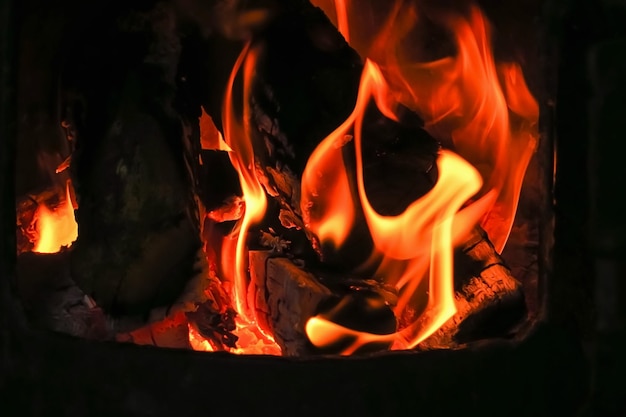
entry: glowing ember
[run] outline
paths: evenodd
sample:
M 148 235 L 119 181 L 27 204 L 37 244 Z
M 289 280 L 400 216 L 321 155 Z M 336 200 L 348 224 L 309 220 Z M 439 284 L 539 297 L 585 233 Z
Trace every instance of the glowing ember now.
M 250 324 L 246 323 L 242 320 L 236 320 L 237 329 L 233 333 L 239 338 L 237 343 L 239 347 L 231 350 L 231 353 L 240 354 L 260 354 L 281 356 L 281 348 L 276 343 L 272 337 L 262 332 L 258 326 L 254 323 Z
M 34 217 L 36 222 L 37 239 L 34 247 L 33 252 L 44 253 L 55 253 L 60 251 L 64 247 L 70 246 L 78 237 L 78 226 L 75 220 L 74 209 L 71 199 L 70 186 L 69 180 L 66 189 L 66 197 L 62 204 L 53 209 L 42 204 L 38 207 Z

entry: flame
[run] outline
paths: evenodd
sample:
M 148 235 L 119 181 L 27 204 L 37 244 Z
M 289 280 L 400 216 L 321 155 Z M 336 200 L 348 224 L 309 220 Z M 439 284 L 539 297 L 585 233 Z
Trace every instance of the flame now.
M 428 62 L 418 62 L 411 57 L 413 42 L 408 42 L 419 17 L 416 5 L 402 0 L 386 3 L 386 19 L 377 23 L 378 31 L 372 30 L 372 16 L 380 16 L 381 4 L 373 9 L 374 2 L 359 2 L 358 13 L 355 4 L 346 0 L 318 0 L 326 10 L 331 9 L 342 36 L 366 59 L 354 110 L 344 123 L 322 141 L 310 156 L 302 176 L 301 208 L 305 225 L 321 242 L 337 249 L 344 245 L 358 218 L 364 218 L 375 248 L 369 259 L 377 265 L 376 276 L 397 287 L 400 295 L 393 313 L 399 318 L 409 309 L 416 311 L 416 304 L 423 305 L 410 322 L 392 334 L 373 334 L 348 328 L 319 315 L 308 320 L 305 329 L 312 343 L 319 347 L 350 341 L 341 353 L 347 355 L 370 343 L 391 344 L 393 349 L 412 348 L 431 335 L 456 313 L 453 279 L 453 250 L 479 222 L 486 230 L 499 252 L 504 247 L 513 222 L 523 178 L 537 141 L 538 106 L 526 86 L 520 65 L 496 62 L 491 51 L 489 25 L 478 8 L 471 6 L 466 16 L 450 11 L 436 16 L 436 22 L 451 33 L 457 51 L 452 55 Z M 247 270 L 246 238 L 251 226 L 261 220 L 267 207 L 266 196 L 257 171 L 252 137 L 250 100 L 258 51 L 248 43 L 233 66 L 224 99 L 222 123 L 226 147 L 219 144 L 221 138 L 204 114 L 207 147 L 231 150 L 229 157 L 239 176 L 246 210 L 231 234 L 225 241 L 221 257 L 222 272 L 231 284 L 234 305 L 239 314 L 236 321 L 239 346 L 233 353 L 280 354 L 280 348 L 258 321 L 252 299 L 248 299 L 250 283 Z M 366 109 L 372 101 L 385 117 L 400 122 L 394 110 L 401 104 L 423 117 L 427 131 L 446 145 L 436 158 L 439 176 L 433 188 L 398 215 L 382 216 L 372 206 L 365 191 L 362 155 L 363 121 Z M 356 172 L 349 172 L 344 162 L 345 144 L 354 140 Z M 241 72 L 243 82 L 243 99 L 241 112 L 234 107 L 234 82 Z M 195 349 L 208 350 L 190 326 L 190 341 Z M 356 181 L 356 191 L 351 187 L 353 174 Z
M 414 301 L 419 284 L 428 276 L 427 306 L 414 322 L 392 334 L 378 335 L 351 330 L 317 315 L 306 323 L 306 332 L 313 344 L 322 347 L 345 339 L 352 342 L 340 353 L 349 355 L 367 343 L 393 342 L 393 349 L 414 347 L 431 335 L 455 314 L 452 251 L 478 222 L 484 227 L 499 253 L 505 246 L 514 218 L 524 173 L 537 144 L 538 105 L 526 86 L 521 69 L 517 64 L 496 64 L 490 46 L 489 25 L 478 8 L 472 6 L 466 18 L 451 11 L 438 17 L 438 22 L 453 35 L 457 54 L 429 62 L 416 62 L 410 58 L 414 45 L 409 36 L 419 17 L 416 5 L 405 1 L 392 2 L 386 19 L 376 37 L 370 26 L 359 27 L 352 22 L 363 23 L 372 2 L 359 2 L 358 14 L 345 0 L 334 0 L 336 23 L 343 36 L 366 58 L 355 109 L 346 121 L 320 144 L 309 160 L 302 180 L 303 213 L 314 214 L 306 226 L 323 241 L 338 247 L 344 242 L 354 221 L 354 203 L 347 184 L 347 172 L 337 148 L 349 132 L 354 131 L 358 198 L 375 247 L 373 258 L 382 259 L 376 274 L 400 290 L 400 298 L 394 310 L 397 318 Z M 452 149 L 441 151 L 437 161 L 439 177 L 434 188 L 397 216 L 381 216 L 372 208 L 365 191 L 361 149 L 362 123 L 366 107 L 372 98 L 383 115 L 397 121 L 393 110 L 401 104 L 415 111 L 425 120 L 425 129 Z M 329 9 L 328 1 L 320 0 L 314 4 Z M 319 190 L 325 189 L 330 192 L 322 195 Z
M 464 235 L 478 220 L 483 211 L 474 210 L 459 223 L 454 234 L 454 219 L 461 206 L 481 188 L 482 181 L 477 171 L 467 162 L 453 152 L 442 151 L 437 161 L 440 174 L 437 184 L 430 192 L 410 205 L 403 213 L 397 216 L 381 216 L 372 208 L 365 191 L 361 153 L 363 115 L 371 98 L 378 104 L 388 97 L 387 86 L 379 68 L 368 59 L 365 64 L 355 108 L 347 120 L 321 143 L 307 163 L 307 171 L 314 172 L 323 170 L 330 162 L 316 156 L 317 151 L 323 152 L 336 146 L 337 137 L 342 136 L 354 123 L 356 159 L 356 171 L 359 199 L 377 252 L 385 258 L 378 273 L 389 282 L 396 282 L 400 288 L 406 287 L 399 302 L 400 309 L 406 304 L 426 271 L 430 270 L 429 281 L 428 318 L 420 321 L 395 335 L 374 335 L 347 329 L 318 316 L 309 320 L 305 329 L 312 343 L 318 347 L 351 336 L 355 341 L 341 353 L 350 355 L 364 343 L 381 342 L 392 340 L 404 347 L 412 347 L 433 333 L 455 313 L 452 262 L 452 253 L 454 236 Z M 331 220 L 337 227 L 344 228 L 343 233 L 349 233 L 350 223 L 337 217 L 346 201 L 328 193 L 323 199 Z M 345 165 L 334 166 L 330 173 L 347 177 Z M 312 175 L 303 179 L 303 196 L 306 196 L 306 182 Z M 479 206 L 484 208 L 484 202 L 492 198 L 491 194 Z M 329 153 L 329 160 L 335 159 L 334 153 Z M 402 268 L 405 273 L 397 274 Z
M 64 247 L 70 246 L 78 237 L 78 225 L 75 220 L 74 209 L 71 198 L 71 184 L 68 180 L 66 187 L 66 195 L 64 200 L 61 205 L 53 209 L 43 204 L 39 205 L 35 214 L 36 223 L 35 227 L 38 236 L 34 246 L 33 252 L 42 253 L 54 253 L 58 252 Z
M 223 106 L 223 118 L 224 138 L 231 151 L 229 155 L 231 162 L 238 174 L 245 204 L 245 210 L 232 235 L 228 237 L 225 243 L 221 261 L 224 276 L 232 281 L 232 298 L 238 315 L 236 319 L 237 329 L 234 333 L 240 338 L 239 348 L 232 353 L 265 353 L 280 354 L 280 349 L 270 334 L 259 326 L 254 305 L 248 305 L 247 300 L 249 281 L 247 270 L 247 259 L 246 236 L 251 225 L 261 220 L 267 207 L 266 195 L 257 173 L 249 121 L 251 116 L 250 105 L 250 97 L 258 51 L 250 47 L 248 42 L 238 58 L 230 75 Z M 243 114 L 238 116 L 233 103 L 233 87 L 239 71 L 243 69 Z
M 351 118 L 322 142 L 312 153 L 303 173 L 301 184 L 301 205 L 305 226 L 315 234 L 322 242 L 331 244 L 336 248 L 340 247 L 347 237 L 353 224 L 355 212 L 347 173 L 343 167 L 342 146 L 352 137 L 346 134 L 350 126 Z
M 381 5 L 366 1 L 356 4 L 340 0 L 334 0 L 335 16 L 348 16 L 348 23 L 335 22 L 346 37 L 349 25 L 350 44 L 362 55 L 377 63 L 392 90 L 391 98 L 417 112 L 425 121 L 427 130 L 434 136 L 443 140 L 451 140 L 455 151 L 479 170 L 484 181 L 480 196 L 495 190 L 498 196 L 481 221 L 497 251 L 501 252 L 505 245 L 514 219 L 523 178 L 530 159 L 537 146 L 539 106 L 527 87 L 520 65 L 511 63 L 496 64 L 491 50 L 490 25 L 479 9 L 473 5 L 465 16 L 451 10 L 429 16 L 452 34 L 457 55 L 428 62 L 416 62 L 414 58 L 417 43 L 410 31 L 418 24 L 419 12 L 415 3 L 401 0 L 389 3 L 381 9 Z M 375 12 L 387 11 L 386 21 L 382 22 L 380 31 L 372 30 L 371 15 Z M 312 2 L 328 12 L 330 8 L 327 0 L 316 0 Z
M 335 9 L 337 20 L 337 27 L 340 33 L 343 35 L 346 42 L 350 42 L 349 29 L 348 17 L 347 12 L 347 6 L 348 0 L 335 0 Z

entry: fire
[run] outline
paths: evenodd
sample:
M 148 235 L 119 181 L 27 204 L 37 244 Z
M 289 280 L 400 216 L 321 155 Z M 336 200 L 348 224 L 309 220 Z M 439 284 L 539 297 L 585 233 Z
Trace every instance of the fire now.
M 58 252 L 64 247 L 70 246 L 78 237 L 78 225 L 75 219 L 70 189 L 71 185 L 69 180 L 66 187 L 66 195 L 64 200 L 61 205 L 53 209 L 42 204 L 38 207 L 34 217 L 36 220 L 35 228 L 37 232 L 37 238 L 34 247 L 33 252 L 44 253 L 54 253 Z
M 352 114 L 312 151 L 302 176 L 300 204 L 305 227 L 323 243 L 337 249 L 342 247 L 359 219 L 364 219 L 373 243 L 373 250 L 367 266 L 376 265 L 375 278 L 397 287 L 399 297 L 393 312 L 396 318 L 404 317 L 408 310 L 414 311 L 410 321 L 393 333 L 375 334 L 355 330 L 334 322 L 320 314 L 307 320 L 305 330 L 312 344 L 319 347 L 342 344 L 342 355 L 349 355 L 371 343 L 390 345 L 392 349 L 411 349 L 433 334 L 456 313 L 453 251 L 478 223 L 485 229 L 498 252 L 504 248 L 512 226 L 526 169 L 537 144 L 538 105 L 527 87 L 519 64 L 497 62 L 491 49 L 490 24 L 476 6 L 463 13 L 448 11 L 430 16 L 436 24 L 447 30 L 454 44 L 454 53 L 428 62 L 417 61 L 411 37 L 421 16 L 415 2 L 400 0 L 393 2 L 334 0 L 312 0 L 330 15 L 345 38 L 365 59 L 357 99 Z M 235 333 L 240 341 L 232 353 L 281 355 L 281 349 L 257 318 L 253 299 L 248 299 L 251 284 L 248 275 L 247 235 L 250 229 L 262 220 L 267 207 L 267 197 L 256 166 L 250 102 L 259 50 L 248 42 L 232 69 L 224 98 L 222 115 L 223 136 L 203 110 L 200 120 L 202 149 L 226 150 L 239 176 L 245 208 L 233 231 L 224 241 L 219 262 L 237 313 Z M 381 215 L 372 206 L 365 188 L 365 169 L 362 158 L 364 116 L 372 102 L 389 119 L 402 123 L 395 111 L 400 104 L 417 113 L 424 121 L 426 130 L 445 145 L 437 157 L 438 180 L 430 191 L 410 204 L 402 213 L 392 216 Z M 56 208 L 40 205 L 35 216 L 38 235 L 33 252 L 54 253 L 76 241 L 78 230 L 68 181 L 64 202 Z M 193 350 L 213 351 L 218 349 L 189 322 L 188 335 Z M 356 172 L 349 172 L 344 161 L 345 144 L 354 141 Z M 242 109 L 237 109 L 234 86 L 239 75 L 243 82 Z M 382 21 L 373 22 L 371 16 L 380 17 L 383 8 Z
M 244 214 L 232 235 L 227 238 L 221 260 L 223 273 L 232 283 L 232 298 L 238 314 L 236 319 L 237 329 L 234 333 L 240 338 L 239 347 L 234 353 L 265 353 L 280 354 L 280 349 L 272 337 L 258 325 L 254 306 L 247 303 L 249 280 L 247 270 L 247 257 L 246 238 L 250 226 L 263 218 L 267 205 L 265 192 L 257 176 L 249 122 L 250 118 L 250 104 L 249 99 L 253 81 L 257 52 L 248 44 L 239 56 L 231 73 L 223 104 L 223 116 L 224 138 L 228 147 L 233 151 L 229 153 L 231 162 L 237 171 L 242 189 L 245 206 Z M 243 113 L 239 116 L 234 108 L 232 93 L 236 78 L 241 69 L 243 72 Z
M 452 251 L 478 222 L 484 227 L 499 252 L 503 249 L 513 222 L 524 174 L 537 142 L 538 105 L 526 86 L 521 69 L 517 64 L 496 64 L 490 46 L 489 23 L 475 6 L 465 17 L 448 11 L 438 22 L 452 34 L 456 45 L 456 55 L 429 62 L 414 62 L 410 58 L 408 35 L 417 22 L 419 14 L 414 4 L 403 1 L 393 3 L 387 19 L 376 37 L 369 26 L 360 27 L 352 22 L 361 23 L 371 4 L 360 2 L 358 11 L 349 9 L 349 1 L 335 0 L 334 4 L 337 27 L 346 38 L 366 59 L 355 109 L 349 118 L 320 144 L 310 158 L 303 176 L 302 211 L 312 213 L 307 225 L 322 241 L 338 247 L 343 243 L 353 222 L 355 205 L 344 177 L 348 176 L 339 151 L 343 138 L 354 132 L 358 198 L 375 247 L 374 258 L 382 259 L 376 274 L 399 289 L 400 297 L 394 312 L 398 318 L 412 302 L 419 284 L 428 278 L 427 306 L 414 322 L 393 334 L 383 335 L 370 334 L 346 328 L 319 316 L 311 318 L 306 325 L 307 334 L 314 345 L 323 347 L 344 339 L 352 342 L 340 353 L 350 354 L 367 343 L 393 342 L 393 349 L 412 348 L 427 338 L 455 314 Z M 394 108 L 401 103 L 424 118 L 426 130 L 449 145 L 452 150 L 442 150 L 438 158 L 439 178 L 434 188 L 397 216 L 381 216 L 372 208 L 365 191 L 361 149 L 362 123 L 366 107 L 372 98 L 383 115 L 395 120 Z M 320 0 L 319 6 L 330 10 L 328 2 Z M 326 187 L 325 195 L 318 192 Z

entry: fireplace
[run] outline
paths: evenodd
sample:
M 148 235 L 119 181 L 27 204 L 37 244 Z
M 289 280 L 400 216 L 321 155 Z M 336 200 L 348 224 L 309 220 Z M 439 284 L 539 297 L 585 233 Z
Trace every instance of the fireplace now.
M 350 2 L 287 2 L 280 4 L 165 2 L 105 7 L 95 14 L 70 1 L 54 11 L 34 2 L 16 7 L 14 56 L 20 58 L 5 82 L 16 87 L 17 106 L 4 111 L 8 150 L 17 148 L 17 161 L 7 164 L 12 202 L 6 210 L 7 242 L 18 242 L 5 250 L 10 287 L 4 289 L 7 311 L 3 332 L 9 404 L 25 413 L 163 415 L 198 412 L 233 413 L 398 415 L 413 410 L 444 414 L 472 411 L 532 415 L 611 406 L 588 401 L 588 359 L 582 348 L 593 340 L 592 310 L 603 326 L 594 347 L 606 353 L 620 323 L 613 304 L 594 308 L 589 296 L 595 264 L 597 294 L 608 290 L 619 269 L 609 229 L 595 240 L 587 239 L 586 221 L 604 225 L 603 204 L 592 207 L 591 217 L 580 206 L 586 195 L 602 197 L 600 153 L 586 165 L 584 149 L 565 142 L 564 136 L 593 144 L 584 129 L 589 118 L 592 140 L 604 125 L 606 49 L 593 43 L 604 38 L 583 38 L 593 63 L 576 73 L 565 69 L 586 57 L 569 45 L 580 10 L 524 4 L 505 10 L 489 3 L 410 6 L 408 1 L 368 15 L 355 13 Z M 593 79 L 595 106 L 583 113 L 572 85 L 588 77 Z M 388 45 L 400 45 L 407 35 L 424 42 L 390 55 Z M 488 142 L 503 117 L 509 143 Z M 68 237 L 46 249 L 48 229 Z M 478 134 L 488 143 L 483 153 L 467 142 Z M 359 23 L 381 20 L 378 31 L 359 30 Z M 465 95 L 460 109 L 445 104 L 455 94 Z M 55 76 L 36 72 L 42 66 L 54 65 Z M 495 147 L 506 160 L 493 162 Z M 411 175 L 422 179 L 411 186 L 405 179 Z M 598 365 L 597 386 L 606 378 Z M 416 62 L 395 63 L 409 54 Z M 517 206 L 516 220 L 504 214 Z M 39 134 L 62 140 L 35 139 Z

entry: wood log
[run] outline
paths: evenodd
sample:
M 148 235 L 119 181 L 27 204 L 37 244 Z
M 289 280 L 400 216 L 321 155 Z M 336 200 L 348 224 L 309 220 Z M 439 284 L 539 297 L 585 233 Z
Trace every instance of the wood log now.
M 187 349 L 191 349 L 188 332 L 188 320 L 182 311 L 163 320 L 149 324 L 143 327 L 128 333 L 120 333 L 115 336 L 115 340 L 119 342 L 132 343 L 140 345 L 146 345 L 166 348 Z
M 257 319 L 260 326 L 272 334 L 285 356 L 301 356 L 311 352 L 311 346 L 304 331 L 306 320 L 316 314 L 321 304 L 335 296 L 331 290 L 322 284 L 311 274 L 298 267 L 289 259 L 282 257 L 275 257 L 271 251 L 250 251 L 249 257 L 250 263 L 251 284 L 249 288 L 248 297 L 254 304 L 257 314 Z
M 450 348 L 488 337 L 505 337 L 525 317 L 526 311 L 521 284 L 513 277 L 500 256 L 496 253 L 485 232 L 476 227 L 467 243 L 456 251 L 457 262 L 454 274 L 456 314 L 431 336 L 420 344 L 416 349 L 423 350 Z M 309 342 L 304 329 L 307 320 L 325 309 L 329 302 L 351 293 L 352 288 L 335 289 L 332 283 L 322 282 L 317 276 L 297 265 L 291 260 L 269 251 L 250 251 L 251 284 L 248 295 L 249 303 L 256 306 L 259 323 L 274 335 L 284 354 L 288 356 L 305 356 L 319 352 Z M 395 291 L 375 282 L 368 285 L 369 290 L 379 293 L 390 307 L 394 305 L 396 296 Z M 381 322 L 367 320 L 367 324 L 359 330 L 381 333 L 373 329 L 380 328 Z M 367 349 L 361 352 L 372 351 Z
M 108 340 L 112 339 L 114 332 L 112 324 L 107 318 L 105 314 L 76 284 L 71 278 L 70 267 L 70 254 L 68 250 L 53 254 L 42 254 L 29 252 L 21 253 L 17 258 L 17 269 L 16 290 L 28 319 L 36 328 L 55 331 L 83 338 L 99 340 Z
M 235 347 L 236 337 L 231 333 L 235 329 L 234 320 L 234 312 L 229 306 L 229 299 L 221 287 L 221 283 L 213 278 L 210 285 L 206 289 L 210 297 L 203 303 L 196 306 L 194 310 L 185 313 L 183 309 L 179 309 L 165 317 L 154 318 L 150 324 L 144 324 L 144 318 L 126 317 L 113 319 L 97 305 L 95 301 L 78 287 L 71 275 L 71 248 L 52 254 L 45 254 L 22 251 L 17 258 L 17 273 L 16 286 L 17 292 L 28 319 L 36 328 L 58 332 L 78 337 L 95 340 L 108 340 L 169 348 L 189 349 L 188 323 L 192 323 L 201 329 L 202 335 L 209 339 L 217 351 Z M 137 329 L 129 332 L 129 328 Z
M 201 246 L 200 229 L 201 206 L 196 196 L 200 147 L 198 126 L 199 108 L 190 107 L 178 86 L 181 81 L 177 76 L 181 48 L 176 13 L 167 2 L 158 2 L 142 10 L 131 5 L 114 10 L 85 36 L 85 43 L 74 46 L 72 61 L 63 74 L 64 102 L 64 120 L 76 134 L 75 147 L 70 168 L 79 206 L 76 215 L 79 226 L 79 236 L 71 251 L 72 277 L 84 292 L 90 295 L 107 314 L 123 323 L 135 323 L 136 329 L 151 321 L 161 319 L 176 310 L 193 311 L 207 299 L 204 289 L 216 289 L 220 286 L 210 280 Z M 226 296 L 222 301 L 229 304 Z

